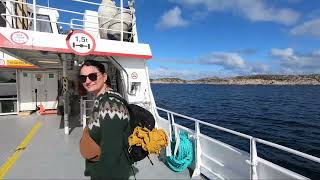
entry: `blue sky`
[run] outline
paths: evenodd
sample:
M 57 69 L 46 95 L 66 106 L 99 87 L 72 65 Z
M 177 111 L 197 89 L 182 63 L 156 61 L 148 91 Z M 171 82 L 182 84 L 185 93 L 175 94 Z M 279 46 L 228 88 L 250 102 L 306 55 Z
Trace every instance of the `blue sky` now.
M 320 73 L 320 1 L 294 0 L 196 0 L 172 0 L 150 1 L 137 1 L 138 28 L 141 41 L 150 43 L 154 57 L 149 63 L 149 69 L 152 78 L 167 77 L 179 77 L 185 79 L 194 79 L 215 76 L 224 77 L 240 75 L 267 74 L 301 74 Z
M 149 69 L 151 78 L 174 77 L 185 79 L 195 79 L 214 76 L 223 77 L 242 75 L 267 74 L 303 74 L 320 73 L 320 1 L 315 0 L 191 0 L 136 0 L 136 11 L 139 41 L 150 44 L 154 58 L 148 61 Z M 61 0 L 52 2 L 68 7 L 68 1 Z M 72 8 L 81 9 L 72 4 Z M 90 0 L 94 2 L 102 2 L 99 0 Z

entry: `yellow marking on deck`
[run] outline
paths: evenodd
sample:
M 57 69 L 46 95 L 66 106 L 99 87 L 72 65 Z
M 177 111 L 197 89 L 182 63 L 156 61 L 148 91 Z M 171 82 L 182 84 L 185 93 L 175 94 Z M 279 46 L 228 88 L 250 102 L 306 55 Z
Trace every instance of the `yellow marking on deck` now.
M 37 122 L 33 127 L 31 131 L 29 133 L 16 149 L 14 153 L 9 157 L 7 161 L 0 169 L 0 180 L 4 178 L 4 177 L 11 168 L 19 158 L 23 150 L 26 149 L 27 145 L 28 145 L 32 138 L 40 127 L 41 127 L 42 124 L 39 122 Z

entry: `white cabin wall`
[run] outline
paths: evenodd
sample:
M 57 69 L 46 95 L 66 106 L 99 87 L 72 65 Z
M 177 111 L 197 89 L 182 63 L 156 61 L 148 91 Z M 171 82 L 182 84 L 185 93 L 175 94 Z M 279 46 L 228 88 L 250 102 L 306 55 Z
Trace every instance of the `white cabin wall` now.
M 129 103 L 145 104 L 144 105 L 144 106 L 148 106 L 147 108 L 151 110 L 154 103 L 154 100 L 151 91 L 151 89 L 149 81 L 149 76 L 147 72 L 146 64 L 146 60 L 144 59 L 122 58 L 116 58 L 118 62 L 122 67 L 126 69 L 127 73 L 122 74 L 124 78 L 126 92 Z M 132 83 L 140 83 L 140 87 L 136 90 L 136 95 L 131 95 L 127 93 L 128 89 L 128 85 L 130 90 L 130 88 Z M 134 77 L 135 73 L 137 76 L 136 80 Z M 126 83 L 128 83 L 128 79 L 126 78 L 129 78 L 129 85 Z
M 38 8 L 37 10 L 37 14 L 46 15 L 48 15 L 50 19 L 51 23 L 52 32 L 55 34 L 58 34 L 59 32 L 58 27 L 56 22 L 58 21 L 59 17 L 59 12 L 56 10 L 49 10 L 45 8 Z
M 85 10 L 84 19 L 83 26 L 84 24 L 84 30 L 89 33 L 95 38 L 99 39 L 100 37 L 99 31 L 98 12 L 95 11 Z
M 18 86 L 19 96 L 18 98 L 20 111 L 27 111 L 36 109 L 36 99 L 38 107 L 41 103 L 45 109 L 56 109 L 58 105 L 58 80 L 59 78 L 58 71 L 53 70 L 43 71 L 19 70 L 18 73 Z M 35 93 L 35 89 L 37 89 L 37 98 Z M 39 77 L 39 80 L 36 78 Z

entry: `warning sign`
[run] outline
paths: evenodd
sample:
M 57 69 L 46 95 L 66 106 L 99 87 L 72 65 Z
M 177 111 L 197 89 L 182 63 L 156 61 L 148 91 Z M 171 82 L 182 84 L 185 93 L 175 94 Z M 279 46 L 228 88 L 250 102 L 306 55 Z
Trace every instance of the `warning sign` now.
M 28 63 L 21 60 L 15 59 L 0 59 L 0 67 L 9 68 L 35 68 L 37 67 L 32 64 Z

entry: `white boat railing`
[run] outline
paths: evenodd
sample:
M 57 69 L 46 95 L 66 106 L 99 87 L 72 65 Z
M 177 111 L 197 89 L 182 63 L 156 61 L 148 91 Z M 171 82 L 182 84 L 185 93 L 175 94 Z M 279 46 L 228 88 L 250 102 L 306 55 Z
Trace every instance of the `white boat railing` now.
M 45 6 L 37 4 L 37 0 L 32 0 L 32 3 L 16 1 L 17 0 L 0 0 L 0 3 L 2 3 L 6 9 L 7 13 L 0 14 L 0 18 L 4 19 L 7 23 L 7 26 L 11 28 L 19 28 L 13 22 L 9 22 L 15 19 L 23 19 L 28 20 L 27 24 L 28 28 L 27 30 L 37 31 L 37 21 L 48 22 L 53 23 L 57 25 L 64 25 L 72 29 L 79 29 L 81 30 L 86 29 L 101 30 L 105 30 L 109 32 L 119 32 L 121 36 L 120 41 L 124 41 L 124 34 L 130 34 L 132 39 L 137 41 L 136 32 L 136 20 L 133 7 L 129 9 L 123 7 L 124 5 L 123 0 L 119 0 L 120 2 L 120 7 L 111 7 L 118 10 L 120 14 L 120 18 L 102 16 L 96 15 L 87 14 L 85 13 L 72 10 L 63 9 L 59 8 L 51 7 L 49 5 Z M 64 21 L 50 20 L 41 19 L 37 18 L 37 11 L 39 8 L 70 14 L 69 22 Z M 100 18 L 110 21 L 120 22 L 120 29 L 114 29 L 99 27 L 99 24 L 95 23 L 91 21 L 85 20 L 84 16 L 85 17 Z M 30 14 L 27 16 L 22 15 L 17 15 L 13 10 L 15 5 L 21 5 L 26 7 L 25 11 L 28 11 L 32 7 Z M 90 5 L 99 7 L 102 4 L 83 0 L 70 0 L 70 2 L 75 2 L 84 4 L 84 8 Z M 132 21 L 125 20 L 123 14 L 129 11 L 132 13 Z M 132 31 L 125 31 L 123 28 L 123 23 L 131 24 Z M 90 23 L 91 25 L 90 27 L 85 27 L 84 23 Z M 33 29 L 30 29 L 30 24 L 33 23 Z M 12 4 L 10 9 L 8 4 L 8 3 Z M 80 16 L 83 18 L 74 18 Z M 77 25 L 74 21 L 78 21 Z M 92 27 L 92 25 L 96 26 L 97 27 Z M 87 7 L 83 10 L 88 9 Z M 110 6 L 104 5 L 106 7 Z
M 95 101 L 91 100 L 86 100 L 82 97 L 81 96 L 80 103 L 80 118 L 82 121 L 83 130 L 86 127 L 87 119 L 90 118 L 90 112 L 92 111 L 93 103 Z
M 173 120 L 175 116 L 186 119 L 187 120 L 192 121 L 195 123 L 195 127 L 194 134 L 196 137 L 196 142 L 199 142 L 200 135 L 205 135 L 201 133 L 200 126 L 201 125 L 209 126 L 209 127 L 223 131 L 237 136 L 250 140 L 250 155 L 251 175 L 251 179 L 257 179 L 257 161 L 258 163 L 257 148 L 256 143 L 260 143 L 280 150 L 296 155 L 301 157 L 315 162 L 320 163 L 320 158 L 301 152 L 281 145 L 274 143 L 248 135 L 232 130 L 219 126 L 206 122 L 190 117 L 177 113 L 167 110 L 162 108 L 156 107 L 156 109 L 167 113 L 168 120 L 171 124 L 171 125 L 175 126 L 175 122 L 170 120 Z M 196 156 L 199 157 L 201 156 L 201 151 L 197 150 L 196 151 Z M 195 167 L 198 168 L 200 167 Z
M 199 141 L 200 136 L 207 136 L 202 134 L 200 129 L 200 125 L 204 125 L 216 129 L 244 138 L 250 141 L 250 163 L 249 161 L 251 173 L 250 172 L 251 179 L 258 179 L 257 170 L 258 161 L 257 148 L 257 143 L 259 143 L 281 150 L 301 157 L 315 162 L 320 163 L 320 158 L 298 151 L 281 145 L 248 135 L 232 130 L 219 126 L 206 122 L 190 117 L 177 113 L 158 107 L 156 107 L 157 110 L 162 111 L 167 113 L 168 120 L 172 127 L 176 126 L 174 119 L 175 116 L 191 121 L 195 123 L 195 129 L 191 130 L 194 134 L 196 141 L 196 145 L 195 149 L 196 155 L 196 161 L 195 172 L 200 172 L 201 161 L 200 159 L 201 155 L 207 156 L 206 154 L 202 154 L 200 140 Z M 88 111 L 92 110 L 92 106 L 87 106 L 90 101 L 92 105 L 93 100 L 81 100 L 81 112 L 82 116 L 81 117 L 83 121 L 83 128 L 86 124 L 86 120 L 89 116 L 87 114 Z M 169 133 L 171 139 L 171 130 L 170 128 Z M 183 128 L 190 131 L 190 129 L 186 127 Z

